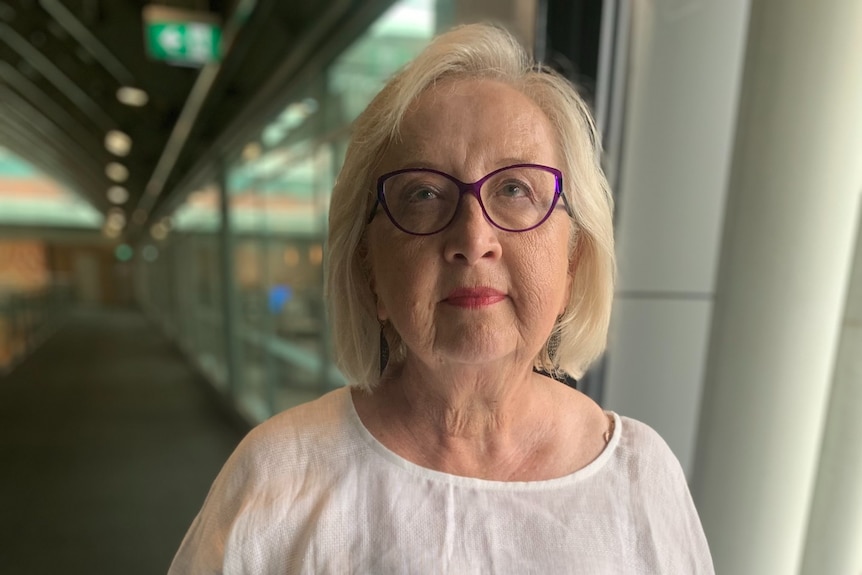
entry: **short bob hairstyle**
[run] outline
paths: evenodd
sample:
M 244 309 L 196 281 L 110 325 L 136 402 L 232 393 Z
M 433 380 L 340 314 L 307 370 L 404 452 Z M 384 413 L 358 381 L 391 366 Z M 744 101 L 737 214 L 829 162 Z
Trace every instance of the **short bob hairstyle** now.
M 601 151 L 600 139 L 587 105 L 564 77 L 535 65 L 515 39 L 505 30 L 486 24 L 463 25 L 435 38 L 423 52 L 391 78 L 354 123 L 343 166 L 335 184 L 330 204 L 325 296 L 331 325 L 336 363 L 352 386 L 371 391 L 380 380 L 380 329 L 366 254 L 366 229 L 369 213 L 376 198 L 375 173 L 388 148 L 398 138 L 400 124 L 410 104 L 426 89 L 443 79 L 491 79 L 511 85 L 533 100 L 551 121 L 563 163 L 563 191 L 573 212 L 570 262 L 574 271 L 569 303 L 548 337 L 548 343 L 534 360 L 534 368 L 556 375 L 565 374 L 578 379 L 605 348 L 614 290 L 615 270 L 612 221 L 613 199 L 600 165 Z M 389 322 L 384 331 L 390 348 L 389 362 L 403 361 L 408 350 Z

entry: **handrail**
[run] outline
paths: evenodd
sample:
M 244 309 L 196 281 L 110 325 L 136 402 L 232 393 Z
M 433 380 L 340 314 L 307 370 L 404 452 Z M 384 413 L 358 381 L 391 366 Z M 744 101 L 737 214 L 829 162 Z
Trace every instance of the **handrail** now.
M 69 307 L 68 303 L 72 300 L 72 288 L 67 284 L 52 284 L 45 287 L 36 289 L 28 289 L 13 288 L 0 285 L 0 376 L 9 372 L 26 357 L 30 355 L 55 329 Z

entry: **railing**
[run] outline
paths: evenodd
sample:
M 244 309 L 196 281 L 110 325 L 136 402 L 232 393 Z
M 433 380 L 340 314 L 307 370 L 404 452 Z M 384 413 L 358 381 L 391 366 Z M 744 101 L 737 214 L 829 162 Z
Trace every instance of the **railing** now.
M 70 286 L 64 284 L 51 286 L 35 290 L 13 290 L 0 286 L 0 376 L 8 372 L 35 349 L 54 331 L 73 301 L 73 295 Z

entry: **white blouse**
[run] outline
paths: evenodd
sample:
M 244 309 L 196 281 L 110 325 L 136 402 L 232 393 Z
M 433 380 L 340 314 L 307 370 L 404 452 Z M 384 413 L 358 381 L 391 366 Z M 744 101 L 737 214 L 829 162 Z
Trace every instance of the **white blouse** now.
M 310 574 L 333 573 L 382 574 L 471 573 L 696 574 L 714 574 L 709 550 L 680 465 L 664 441 L 646 424 L 613 414 L 616 429 L 605 450 L 596 460 L 571 475 L 544 481 L 505 482 L 455 476 L 414 465 L 386 448 L 367 431 L 354 409 L 349 389 L 343 388 L 275 416 L 250 432 L 225 464 L 174 558 L 169 574 Z

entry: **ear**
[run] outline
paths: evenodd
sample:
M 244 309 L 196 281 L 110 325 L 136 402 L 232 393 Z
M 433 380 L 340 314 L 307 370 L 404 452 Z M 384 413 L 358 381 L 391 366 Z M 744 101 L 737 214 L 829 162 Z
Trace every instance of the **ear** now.
M 372 270 L 369 270 L 370 277 L 369 286 L 373 296 L 377 314 L 377 318 L 379 322 L 384 322 L 389 319 L 388 313 L 384 304 L 377 291 L 375 278 Z
M 374 295 L 376 306 L 377 314 L 377 318 L 380 322 L 384 322 L 388 320 L 389 316 L 385 305 L 382 300 L 377 293 L 373 280 L 372 282 L 372 291 Z
M 573 278 L 571 274 L 567 274 L 566 287 L 563 298 L 560 305 L 557 316 L 560 317 L 564 315 L 571 299 L 571 293 L 573 281 Z
M 383 322 L 388 319 L 388 314 L 384 305 L 382 302 L 377 290 L 374 266 L 371 255 L 368 249 L 366 235 L 362 240 L 357 249 L 358 251 L 357 255 L 360 259 L 364 276 L 368 279 L 369 284 L 369 288 L 372 294 L 377 312 L 377 317 L 378 321 Z
M 564 315 L 572 296 L 570 296 L 579 259 L 580 252 L 579 248 L 580 246 L 579 242 L 572 251 L 569 260 L 567 270 L 566 286 L 565 293 L 566 295 L 561 305 L 558 316 Z
M 378 298 L 377 307 L 377 317 L 380 322 L 386 322 L 389 318 L 388 313 L 383 305 Z

